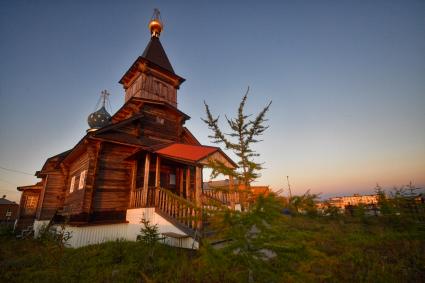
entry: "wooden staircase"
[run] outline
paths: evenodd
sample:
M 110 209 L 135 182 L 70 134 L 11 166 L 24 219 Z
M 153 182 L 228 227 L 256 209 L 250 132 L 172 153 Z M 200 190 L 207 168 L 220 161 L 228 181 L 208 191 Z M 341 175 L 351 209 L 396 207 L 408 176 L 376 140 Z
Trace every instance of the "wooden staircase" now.
M 143 189 L 135 191 L 132 195 L 130 205 L 131 208 L 144 207 L 154 207 L 156 213 L 168 221 L 176 227 L 194 239 L 199 242 L 203 238 L 210 237 L 216 233 L 210 226 L 210 217 L 216 212 L 229 209 L 230 205 L 230 197 L 222 192 L 216 194 L 210 191 L 201 195 L 201 205 L 198 206 L 194 203 L 166 189 L 150 187 L 147 194 L 143 194 Z M 147 196 L 146 200 L 143 199 Z
M 196 231 L 202 229 L 202 209 L 198 207 L 193 203 L 175 194 L 168 190 L 161 188 L 156 188 L 155 205 L 155 212 L 157 213 L 181 230 L 192 237 L 195 237 Z

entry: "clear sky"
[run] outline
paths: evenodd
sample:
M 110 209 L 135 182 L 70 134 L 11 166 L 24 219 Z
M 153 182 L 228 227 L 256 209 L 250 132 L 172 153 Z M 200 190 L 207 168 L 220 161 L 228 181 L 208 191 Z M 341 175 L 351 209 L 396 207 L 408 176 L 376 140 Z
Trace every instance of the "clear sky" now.
M 400 186 L 410 181 L 419 186 L 425 186 L 425 1 L 316 1 L 135 1 L 18 1 L 0 1 L 0 167 L 32 173 L 40 169 L 46 158 L 73 147 L 85 133 L 87 116 L 93 111 L 101 90 L 106 89 L 112 94 L 110 98 L 113 113 L 124 103 L 123 89 L 117 81 L 143 51 L 150 37 L 147 25 L 155 8 L 159 8 L 165 27 L 161 41 L 177 74 L 187 79 L 178 93 L 179 108 L 192 117 L 186 125 L 202 143 L 209 144 L 207 128 L 199 118 L 204 116 L 203 100 L 207 101 L 215 114 L 233 115 L 247 86 L 251 87 L 247 110 L 255 114 L 271 100 L 274 100 L 268 116 L 270 128 L 256 147 L 266 167 L 258 184 L 266 184 L 276 189 L 285 188 L 288 174 L 295 194 L 308 190 L 329 195 L 371 192 L 377 182 L 384 187 Z M 18 200 L 16 186 L 34 183 L 37 178 L 0 169 L 0 194 L 7 194 L 9 199 Z

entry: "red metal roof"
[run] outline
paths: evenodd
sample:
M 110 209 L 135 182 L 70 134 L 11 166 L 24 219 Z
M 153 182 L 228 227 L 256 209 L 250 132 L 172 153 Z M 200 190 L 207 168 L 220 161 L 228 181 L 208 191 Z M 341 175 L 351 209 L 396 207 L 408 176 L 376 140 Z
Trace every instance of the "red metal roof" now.
M 211 154 L 219 150 L 219 148 L 214 147 L 206 146 L 183 144 L 176 143 L 156 151 L 156 153 L 173 158 L 187 160 L 187 161 L 196 162 L 201 160 L 205 158 Z

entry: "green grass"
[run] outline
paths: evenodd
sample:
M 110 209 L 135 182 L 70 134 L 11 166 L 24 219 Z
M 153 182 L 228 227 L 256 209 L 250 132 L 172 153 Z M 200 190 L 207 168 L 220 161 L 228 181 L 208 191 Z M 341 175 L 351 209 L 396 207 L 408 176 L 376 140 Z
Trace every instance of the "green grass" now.
M 235 242 L 220 250 L 211 249 L 207 244 L 198 252 L 176 249 L 157 244 L 154 248 L 139 242 L 117 241 L 75 249 L 63 249 L 55 243 L 32 240 L 16 240 L 9 235 L 0 236 L 0 282 L 221 282 L 335 282 L 425 282 L 425 225 L 420 222 L 393 220 L 383 217 L 370 217 L 364 218 L 344 216 L 332 217 L 298 215 L 293 217 L 276 214 L 269 219 L 258 211 L 247 215 L 237 215 L 237 222 L 223 230 L 226 235 L 234 235 Z M 264 248 L 272 250 L 276 256 L 268 260 L 262 259 L 259 251 Z M 244 229 L 252 227 L 255 223 L 259 231 L 255 236 L 247 237 Z

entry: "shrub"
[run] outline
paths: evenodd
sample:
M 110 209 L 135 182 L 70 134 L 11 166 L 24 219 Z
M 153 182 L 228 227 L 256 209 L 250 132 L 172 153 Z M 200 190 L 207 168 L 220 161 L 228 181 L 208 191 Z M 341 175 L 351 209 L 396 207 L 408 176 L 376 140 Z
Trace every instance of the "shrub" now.
M 158 241 L 159 243 L 160 236 L 158 224 L 152 225 L 148 219 L 142 218 L 140 223 L 144 226 L 141 227 L 141 234 L 137 236 L 137 241 L 140 241 L 148 245 L 155 245 Z

